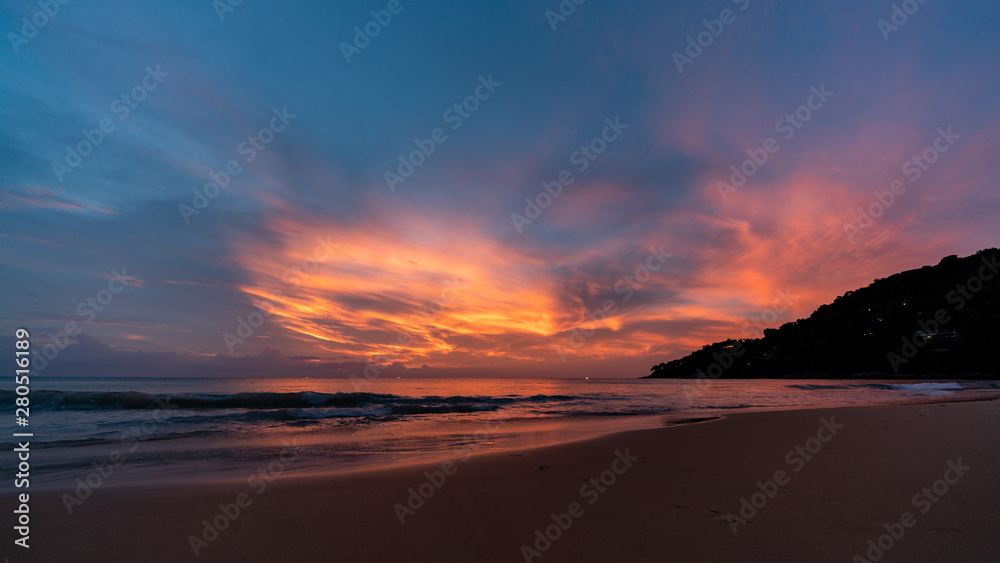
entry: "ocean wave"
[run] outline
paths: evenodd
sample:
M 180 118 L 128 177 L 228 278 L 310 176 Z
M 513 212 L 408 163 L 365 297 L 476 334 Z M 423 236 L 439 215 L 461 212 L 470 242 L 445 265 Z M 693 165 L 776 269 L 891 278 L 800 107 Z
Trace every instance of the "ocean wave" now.
M 500 409 L 499 405 L 482 405 L 457 404 L 453 405 L 394 405 L 391 410 L 392 414 L 404 415 L 423 414 L 464 413 L 487 411 L 494 411 Z
M 882 387 L 883 388 L 894 390 L 916 391 L 937 390 L 959 390 L 963 389 L 963 386 L 955 382 L 943 383 L 932 382 L 930 383 L 898 384 L 888 384 Z
M 786 387 L 803 390 L 821 390 L 872 389 L 889 390 L 912 391 L 947 390 L 960 390 L 965 388 L 961 385 L 953 382 L 942 383 L 936 382 L 930 382 L 926 383 L 908 383 L 904 384 L 884 383 L 837 384 L 791 384 Z
M 790 384 L 786 387 L 801 390 L 815 390 L 838 389 L 848 389 L 866 387 L 868 386 L 863 384 L 859 385 L 852 385 L 848 384 L 840 385 L 810 384 Z
M 568 402 L 577 398 L 565 395 L 535 395 L 527 397 L 447 396 L 408 397 L 385 394 L 357 392 L 353 393 L 324 393 L 309 391 L 288 393 L 248 392 L 229 394 L 184 394 L 174 395 L 152 394 L 131 391 L 117 392 L 73 392 L 40 390 L 31 392 L 32 405 L 40 410 L 135 410 L 161 408 L 168 409 L 236 409 L 259 410 L 288 409 L 344 409 L 342 416 L 363 416 L 368 413 L 347 414 L 347 410 L 376 406 L 383 406 L 397 410 L 396 414 L 412 414 L 422 412 L 471 412 L 477 410 L 494 410 L 503 405 L 522 403 L 538 404 Z M 0 409 L 13 409 L 15 392 L 3 390 L 0 394 Z

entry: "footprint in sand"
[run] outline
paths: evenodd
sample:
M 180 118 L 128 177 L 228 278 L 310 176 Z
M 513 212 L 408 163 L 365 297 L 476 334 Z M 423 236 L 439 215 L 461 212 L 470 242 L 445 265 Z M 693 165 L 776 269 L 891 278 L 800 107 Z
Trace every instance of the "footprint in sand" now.
M 724 514 L 720 511 L 711 509 L 704 509 L 692 508 L 677 504 L 671 504 L 669 507 L 682 510 L 689 510 L 698 512 L 705 513 L 704 515 L 713 519 L 718 520 L 725 520 L 726 518 Z

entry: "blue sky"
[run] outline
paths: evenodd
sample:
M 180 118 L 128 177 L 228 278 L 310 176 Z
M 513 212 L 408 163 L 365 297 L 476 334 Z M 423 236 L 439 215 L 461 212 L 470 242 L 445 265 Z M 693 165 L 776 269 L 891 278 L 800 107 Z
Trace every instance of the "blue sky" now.
M 779 291 L 798 296 L 769 326 L 809 314 L 815 307 L 876 278 L 997 244 L 1000 153 L 997 5 L 929 0 L 886 37 L 877 22 L 892 21 L 893 2 L 738 1 L 583 3 L 553 30 L 546 16 L 559 2 L 400 2 L 401 9 L 348 63 L 341 48 L 389 2 L 243 2 L 221 18 L 209 0 L 166 3 L 68 2 L 52 17 L 37 16 L 39 3 L 17 0 L 0 7 L 0 69 L 0 285 L 5 296 L 0 333 L 27 326 L 45 342 L 71 322 L 87 321 L 77 307 L 106 288 L 115 269 L 132 279 L 50 362 L 70 372 L 84 357 L 122 375 L 163 366 L 269 357 L 350 371 L 365 361 L 440 369 L 441 373 L 642 375 L 649 366 L 721 338 L 747 336 L 747 322 L 771 309 Z M 448 136 L 394 192 L 384 177 L 438 127 Z M 780 146 L 743 186 L 721 198 L 718 185 L 772 136 Z M 185 218 L 181 208 L 232 160 L 243 170 L 200 213 Z M 813 86 L 834 92 L 787 141 L 775 130 L 775 122 L 808 102 Z M 728 8 L 734 19 L 679 73 L 674 56 Z M 565 169 L 575 180 L 519 233 L 515 219 Z M 902 171 L 949 127 L 960 136 L 913 182 Z M 71 173 L 52 169 L 103 120 L 114 126 Z M 908 187 L 861 233 L 847 229 L 898 178 Z M 474 95 L 482 77 L 499 84 L 454 130 L 444 112 Z M 272 124 L 275 110 L 294 116 L 250 162 L 240 145 Z M 337 245 L 307 276 L 283 276 L 316 255 L 318 238 Z M 570 159 L 581 146 L 606 146 L 582 172 Z M 240 321 L 256 311 L 268 317 L 245 338 L 237 336 Z M 613 141 L 591 145 L 615 117 L 627 126 Z M 22 18 L 48 20 L 24 43 Z M 654 271 L 641 272 L 651 253 L 670 256 Z M 124 117 L 122 95 L 143 97 Z

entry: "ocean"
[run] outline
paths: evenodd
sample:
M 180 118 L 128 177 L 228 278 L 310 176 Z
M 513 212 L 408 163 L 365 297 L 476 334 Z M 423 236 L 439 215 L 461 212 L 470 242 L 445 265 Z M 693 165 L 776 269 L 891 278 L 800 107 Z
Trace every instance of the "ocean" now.
M 658 427 L 676 420 L 716 417 L 746 411 L 976 399 L 1000 396 L 1000 381 L 754 380 L 497 379 L 374 379 L 360 387 L 346 379 L 274 378 L 263 379 L 123 378 L 32 378 L 30 427 L 16 430 L 31 433 L 31 488 L 73 488 L 88 477 L 106 487 L 156 479 L 174 482 L 239 479 L 269 466 L 290 474 L 365 469 L 484 452 L 547 445 L 623 430 Z M 0 409 L 14 419 L 14 391 L 1 390 Z M 0 467 L 9 474 L 14 473 L 13 456 L 2 456 Z M 6 492 L 12 484 L 5 482 L 0 488 Z

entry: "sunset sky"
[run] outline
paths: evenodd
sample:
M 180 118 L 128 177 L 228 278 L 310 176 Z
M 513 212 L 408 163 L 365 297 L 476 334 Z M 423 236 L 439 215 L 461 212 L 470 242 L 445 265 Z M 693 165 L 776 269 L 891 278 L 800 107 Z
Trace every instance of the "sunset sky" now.
M 778 326 L 872 280 L 1000 243 L 1000 6 L 993 2 L 929 0 L 908 16 L 887 0 L 834 2 L 738 0 L 620 3 L 591 0 L 558 19 L 559 2 L 399 2 L 335 2 L 244 2 L 224 12 L 209 0 L 150 3 L 83 1 L 65 4 L 41 26 L 25 25 L 40 9 L 35 1 L 13 0 L 0 7 L 0 69 L 0 334 L 28 327 L 39 350 L 54 336 L 52 374 L 134 375 L 360 373 L 363 361 L 400 364 L 422 375 L 590 376 L 639 377 L 652 366 L 723 338 L 758 336 L 757 326 Z M 195 195 L 223 176 L 230 179 L 212 198 Z M 859 208 L 873 208 L 880 217 L 859 223 Z M 731 165 L 750 177 L 738 188 Z M 80 328 L 73 338 L 60 335 L 72 321 Z

